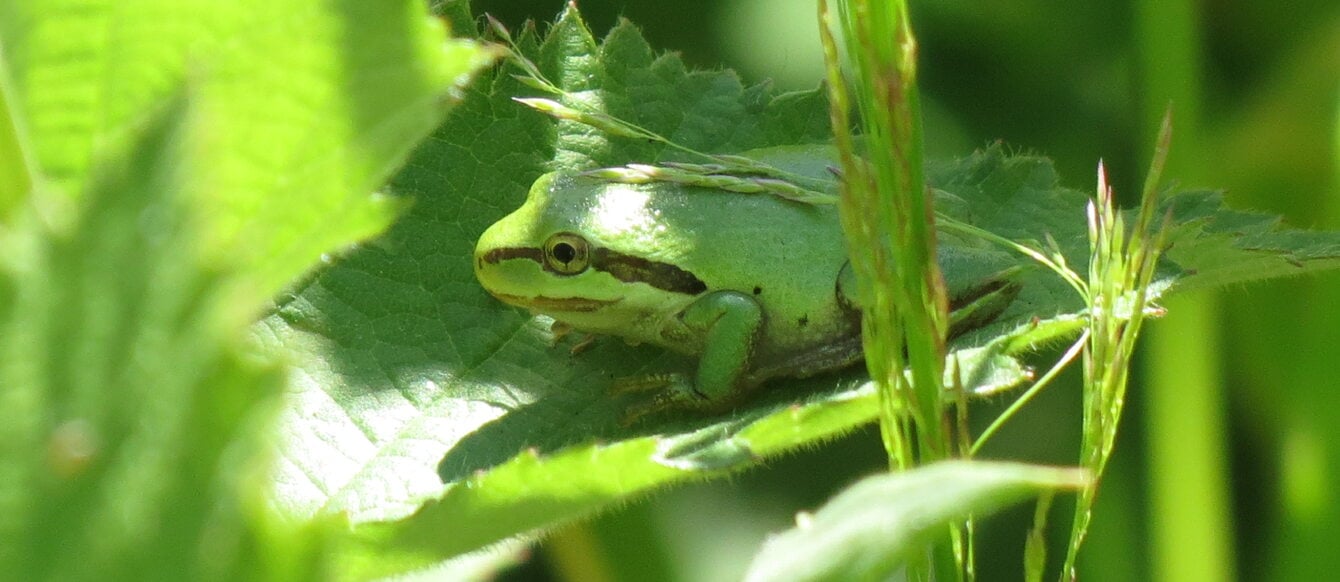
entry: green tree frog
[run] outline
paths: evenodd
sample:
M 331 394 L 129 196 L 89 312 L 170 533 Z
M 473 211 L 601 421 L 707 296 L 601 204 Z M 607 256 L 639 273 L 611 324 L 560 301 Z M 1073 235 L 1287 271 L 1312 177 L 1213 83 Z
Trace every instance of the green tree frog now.
M 695 377 L 660 383 L 661 393 L 631 414 L 638 415 L 670 408 L 725 409 L 766 380 L 781 377 L 803 377 L 847 366 L 862 358 L 859 304 L 835 205 L 801 203 L 766 193 L 749 194 L 662 182 L 635 185 L 603 181 L 570 173 L 550 173 L 536 180 L 522 206 L 487 229 L 476 244 L 474 270 L 483 287 L 500 301 L 546 315 L 578 331 L 619 336 L 633 343 L 652 344 L 699 358 Z M 796 175 L 833 182 L 830 156 L 816 156 L 814 147 L 795 146 L 751 151 L 746 156 Z

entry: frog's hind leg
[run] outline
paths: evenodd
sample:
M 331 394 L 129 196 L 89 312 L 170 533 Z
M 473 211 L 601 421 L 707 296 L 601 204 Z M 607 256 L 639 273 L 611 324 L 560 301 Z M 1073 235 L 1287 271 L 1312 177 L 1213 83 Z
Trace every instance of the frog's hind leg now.
M 1006 269 L 959 293 L 950 299 L 950 329 L 948 334 L 951 339 L 987 325 L 997 319 L 1014 301 L 1022 290 L 1022 285 L 1019 280 L 1024 268 L 1016 266 Z
M 850 333 L 840 336 L 825 344 L 799 354 L 795 354 L 773 363 L 762 363 L 750 372 L 745 382 L 746 385 L 758 385 L 776 378 L 790 377 L 797 378 L 807 378 L 825 373 L 843 369 L 863 360 L 864 356 L 859 321 L 855 321 Z
M 949 337 L 953 338 L 991 323 L 1010 306 L 1020 293 L 1022 286 L 1019 280 L 1024 268 L 1015 266 L 1003 270 L 961 291 L 950 299 L 950 322 Z M 840 271 L 836 291 L 840 303 L 853 309 L 860 309 L 854 270 L 848 261 Z

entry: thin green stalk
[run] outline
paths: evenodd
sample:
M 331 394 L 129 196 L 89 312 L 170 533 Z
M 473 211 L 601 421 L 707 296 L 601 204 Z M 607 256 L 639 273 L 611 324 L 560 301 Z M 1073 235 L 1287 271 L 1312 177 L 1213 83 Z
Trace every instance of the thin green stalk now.
M 849 248 L 863 314 L 862 330 L 867 366 L 877 387 L 881 406 L 881 432 L 892 467 L 902 469 L 951 456 L 955 450 L 949 415 L 953 400 L 946 400 L 943 386 L 948 302 L 935 254 L 935 216 L 924 174 L 923 138 L 916 78 L 916 45 L 905 0 L 839 0 L 834 11 L 822 0 L 819 9 L 829 82 L 832 120 L 842 167 L 839 212 Z M 953 527 L 946 543 L 936 544 L 926 562 L 908 565 L 910 579 L 932 579 L 939 575 L 963 579 L 970 546 L 963 540 L 963 527 Z M 833 32 L 838 30 L 847 51 L 840 53 Z M 859 127 L 862 150 L 858 156 L 855 127 Z M 855 124 L 849 115 L 853 105 L 858 114 Z
M 1145 360 L 1146 386 L 1145 426 L 1146 430 L 1149 503 L 1148 507 L 1152 578 L 1159 580 L 1233 580 L 1231 504 L 1227 487 L 1227 467 L 1221 373 L 1219 369 L 1221 344 L 1217 332 L 1217 303 L 1198 293 L 1187 297 L 1178 297 L 1167 304 L 1172 317 L 1159 325 L 1159 333 L 1151 335 Z
M 1087 328 L 1076 341 L 1050 369 L 1022 394 L 985 429 L 981 433 L 970 449 L 969 454 L 976 455 L 989 439 L 1011 418 L 1056 378 L 1078 356 L 1086 345 L 1089 337 L 1089 332 Z
M 934 213 L 925 183 L 919 101 L 916 89 L 916 50 L 905 3 L 850 0 L 838 3 L 836 14 L 821 4 L 821 17 L 830 30 L 825 31 L 834 127 L 843 167 L 842 198 L 839 206 L 852 255 L 865 315 L 864 326 L 872 375 L 885 390 L 891 412 L 907 411 L 915 428 L 919 461 L 943 458 L 950 452 L 942 399 L 944 333 L 947 326 L 947 302 L 934 253 Z M 858 157 L 848 107 L 855 104 L 865 155 Z M 830 29 L 839 29 L 846 42 L 846 59 L 841 61 Z M 904 425 L 895 413 L 884 425 Z M 905 363 L 912 373 L 910 386 L 902 373 Z M 847 82 L 854 88 L 854 101 L 846 93 Z
M 1077 292 L 1080 297 L 1088 297 L 1088 285 L 1086 281 L 1066 265 L 1064 255 L 1058 252 L 1048 255 L 1038 250 L 967 223 L 937 214 L 938 226 L 946 231 L 969 235 L 998 245 L 1002 247 L 1019 253 L 1052 270 Z
M 1026 582 L 1041 582 L 1046 570 L 1046 541 L 1047 519 L 1053 499 L 1053 493 L 1045 493 L 1038 499 L 1035 511 L 1033 525 L 1030 529 L 1025 543 L 1024 560 L 1024 578 Z
M 887 271 L 888 260 L 884 255 L 884 245 L 876 244 L 874 227 L 860 221 L 864 208 L 840 211 L 843 228 L 850 240 L 849 246 L 860 251 L 851 253 L 852 267 L 858 273 L 859 292 L 863 298 L 869 298 L 863 324 L 863 336 L 868 372 L 879 387 L 881 437 L 893 468 L 908 469 L 914 465 L 916 458 L 913 448 L 911 408 L 897 405 L 897 400 L 887 396 L 892 390 L 888 385 L 899 373 L 902 363 L 902 351 L 890 345 L 894 339 L 875 331 L 882 321 L 872 321 L 876 312 L 891 320 L 882 298 L 876 297 L 869 279 Z M 856 152 L 856 140 L 850 115 L 851 105 L 842 63 L 832 30 L 839 28 L 838 19 L 825 0 L 819 0 L 820 33 L 826 59 L 831 122 L 843 172 L 841 209 L 866 202 L 875 189 L 865 163 Z M 864 196 L 856 196 L 846 192 L 859 191 Z
M 1152 332 L 1144 360 L 1146 405 L 1148 520 L 1152 579 L 1159 580 L 1225 580 L 1233 578 L 1233 548 L 1226 458 L 1225 402 L 1217 337 L 1220 324 L 1218 292 L 1205 291 L 1179 298 L 1170 306 L 1172 315 Z M 1135 3 L 1135 30 L 1144 118 L 1152 118 L 1171 102 L 1178 112 L 1179 152 L 1168 161 L 1175 176 L 1186 181 L 1200 175 L 1204 149 L 1201 145 L 1200 112 L 1202 99 L 1199 3 L 1189 0 L 1142 0 Z
M 490 30 L 506 49 L 507 61 L 523 71 L 513 78 L 534 89 L 562 98 L 562 102 L 553 99 L 532 97 L 514 97 L 514 101 L 557 119 L 581 123 L 611 135 L 658 143 L 675 150 L 712 162 L 711 167 L 686 164 L 663 167 L 640 165 L 595 170 L 589 173 L 603 179 L 628 183 L 643 183 L 651 181 L 666 181 L 688 183 L 746 193 L 765 191 L 802 202 L 814 204 L 832 204 L 836 202 L 833 196 L 822 191 L 828 185 L 824 181 L 784 171 L 747 157 L 725 154 L 710 154 L 686 146 L 641 126 L 592 108 L 547 78 L 538 66 L 520 50 L 507 28 L 492 16 L 486 15 Z M 697 172 L 697 182 L 686 182 L 681 179 L 695 168 L 710 170 Z M 703 177 L 721 179 L 726 183 L 703 183 Z M 744 189 L 730 187 L 748 181 Z

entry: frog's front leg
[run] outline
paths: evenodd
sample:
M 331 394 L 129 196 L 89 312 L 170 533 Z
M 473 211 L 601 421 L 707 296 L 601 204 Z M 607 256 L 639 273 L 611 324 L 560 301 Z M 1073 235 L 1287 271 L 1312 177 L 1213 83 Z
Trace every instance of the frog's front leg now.
M 702 351 L 693 383 L 661 378 L 658 386 L 663 390 L 649 401 L 631 408 L 627 411 L 625 421 L 630 422 L 643 416 L 668 410 L 681 409 L 711 410 L 730 402 L 741 391 L 749 387 L 742 385 L 742 380 L 748 372 L 758 336 L 762 328 L 764 315 L 761 305 L 751 296 L 735 291 L 717 291 L 704 296 L 685 309 L 678 317 L 688 332 L 702 337 Z

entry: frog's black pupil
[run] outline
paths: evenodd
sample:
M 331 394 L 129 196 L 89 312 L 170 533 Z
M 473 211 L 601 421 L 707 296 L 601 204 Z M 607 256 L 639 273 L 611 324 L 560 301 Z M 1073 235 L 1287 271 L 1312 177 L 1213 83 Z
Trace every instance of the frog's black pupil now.
M 576 258 L 576 251 L 574 247 L 568 243 L 561 242 L 554 245 L 552 249 L 553 256 L 559 261 L 565 264 L 569 263 Z

